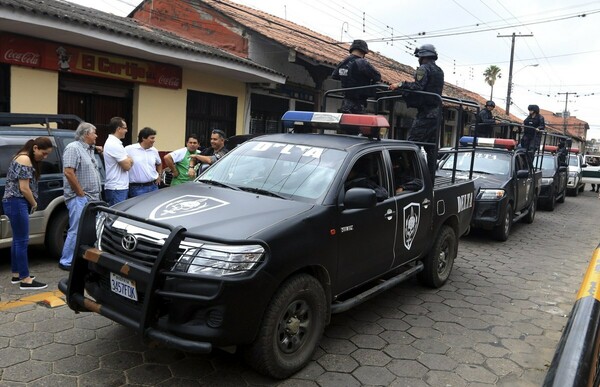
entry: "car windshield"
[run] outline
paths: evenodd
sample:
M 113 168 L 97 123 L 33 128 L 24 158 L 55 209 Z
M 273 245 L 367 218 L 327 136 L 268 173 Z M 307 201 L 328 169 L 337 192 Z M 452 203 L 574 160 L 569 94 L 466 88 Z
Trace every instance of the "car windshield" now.
M 263 141 L 251 141 L 242 144 L 233 150 L 229 154 L 200 176 L 198 180 L 212 180 L 233 187 L 248 191 L 302 201 L 317 202 L 323 198 L 333 181 L 336 173 L 340 170 L 347 153 L 343 151 L 331 149 L 292 144 Z
M 511 162 L 511 158 L 509 154 L 496 152 L 489 152 L 478 150 L 475 153 L 474 167 L 473 168 L 474 173 L 479 173 L 508 176 L 509 175 Z M 469 171 L 472 157 L 472 152 L 462 152 L 458 154 L 457 163 L 457 171 Z M 452 154 L 441 164 L 441 170 L 452 170 L 455 156 L 456 155 Z
M 536 156 L 534 160 L 534 166 L 537 166 L 536 167 L 540 165 L 540 161 L 538 160 L 541 160 L 541 169 L 544 171 L 554 171 L 556 168 L 554 156 L 550 155 L 544 155 L 543 157 L 541 156 Z

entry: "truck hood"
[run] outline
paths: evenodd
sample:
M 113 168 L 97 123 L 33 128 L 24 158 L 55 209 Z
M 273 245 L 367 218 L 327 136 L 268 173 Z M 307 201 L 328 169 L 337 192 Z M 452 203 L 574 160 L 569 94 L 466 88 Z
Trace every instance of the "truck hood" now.
M 262 230 L 274 226 L 284 220 L 298 215 L 311 209 L 315 204 L 283 199 L 197 183 L 187 183 L 172 187 L 163 189 L 127 200 L 114 206 L 114 208 L 135 216 L 174 226 L 182 226 L 191 232 L 210 237 L 233 239 L 245 239 L 250 238 Z M 148 225 L 144 225 L 121 217 L 120 221 L 137 224 L 138 226 L 155 228 Z

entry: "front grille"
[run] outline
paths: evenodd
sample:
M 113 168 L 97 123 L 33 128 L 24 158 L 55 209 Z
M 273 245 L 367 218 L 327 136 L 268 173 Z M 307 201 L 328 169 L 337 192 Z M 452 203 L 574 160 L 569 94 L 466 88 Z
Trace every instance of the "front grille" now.
M 146 266 L 151 267 L 156 260 L 163 245 L 163 239 L 153 239 L 138 232 L 133 233 L 137 240 L 137 245 L 133 251 L 126 250 L 122 245 L 123 236 L 130 234 L 126 229 L 105 225 L 101 237 L 101 250 L 121 257 L 125 257 L 129 260 L 134 261 Z M 176 256 L 178 257 L 185 252 L 185 249 L 179 248 Z

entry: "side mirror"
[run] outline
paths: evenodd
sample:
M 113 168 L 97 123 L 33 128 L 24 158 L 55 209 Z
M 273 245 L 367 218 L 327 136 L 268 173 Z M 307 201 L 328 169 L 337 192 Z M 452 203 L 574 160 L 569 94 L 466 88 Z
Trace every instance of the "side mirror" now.
M 347 209 L 363 209 L 375 207 L 377 203 L 376 193 L 373 189 L 365 188 L 357 188 L 350 188 L 345 194 L 344 201 L 344 207 Z
M 517 178 L 519 178 L 520 179 L 529 177 L 529 170 L 518 170 L 516 174 Z
M 586 164 L 583 164 L 582 163 L 581 168 L 585 168 L 589 165 Z

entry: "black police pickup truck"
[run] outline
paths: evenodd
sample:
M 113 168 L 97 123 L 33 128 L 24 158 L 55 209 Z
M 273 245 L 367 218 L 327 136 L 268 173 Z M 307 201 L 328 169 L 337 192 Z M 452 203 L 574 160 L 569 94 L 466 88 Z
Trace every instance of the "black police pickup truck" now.
M 538 200 L 540 206 L 550 211 L 554 210 L 557 202 L 564 203 L 567 194 L 568 168 L 567 164 L 561 165 L 556 154 L 557 146 L 550 146 L 546 145 L 543 152 L 535 156 L 534 165 L 540 166 L 542 173 L 541 188 Z
M 168 188 L 110 207 L 89 203 L 82 216 L 71 274 L 58 285 L 74 311 L 94 311 L 136 330 L 145 338 L 187 351 L 208 353 L 215 347 L 239 346 L 248 361 L 258 372 L 282 379 L 301 369 L 312 357 L 332 313 L 341 312 L 414 275 L 429 286 L 441 287 L 450 275 L 457 253 L 459 238 L 469 229 L 474 188 L 471 180 L 453 183 L 443 178 L 433 183 L 419 148 L 411 142 L 375 138 L 390 125 L 384 117 L 333 113 L 287 112 L 282 121 L 296 125 L 296 132 L 255 137 L 236 147 L 197 178 L 195 182 Z M 329 132 L 341 127 L 366 132 L 367 136 L 307 133 L 316 127 Z
M 460 142 L 461 147 L 472 149 L 475 141 L 474 153 L 469 151 L 445 155 L 439 163 L 439 173 L 448 176 L 452 174 L 456 157 L 456 170 L 459 177 L 467 178 L 473 162 L 473 179 L 476 190 L 473 217 L 471 223 L 473 227 L 492 231 L 493 237 L 500 241 L 507 241 L 513 223 L 523 218 L 526 223 L 532 223 L 535 217 L 537 197 L 540 191 L 541 171 L 535 171 L 528 162 L 526 152 L 522 149 L 516 148 L 516 141 L 511 139 L 461 137 Z

